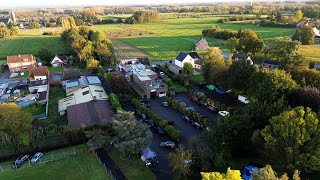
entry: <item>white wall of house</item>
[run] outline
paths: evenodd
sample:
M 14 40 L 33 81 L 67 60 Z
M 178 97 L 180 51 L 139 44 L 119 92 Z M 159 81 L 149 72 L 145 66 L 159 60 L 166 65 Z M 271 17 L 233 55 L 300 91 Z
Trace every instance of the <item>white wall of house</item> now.
M 30 93 L 36 92 L 35 91 L 40 89 L 43 90 L 47 90 L 48 89 L 48 85 L 39 85 L 41 86 L 36 86 L 30 87 L 28 88 Z
M 35 80 L 44 80 L 48 78 L 45 76 L 34 76 Z
M 195 67 L 194 60 L 190 55 L 187 55 L 183 61 L 182 62 L 178 60 L 175 60 L 175 65 L 181 68 L 183 68 L 185 62 L 186 63 L 191 63 L 193 67 Z

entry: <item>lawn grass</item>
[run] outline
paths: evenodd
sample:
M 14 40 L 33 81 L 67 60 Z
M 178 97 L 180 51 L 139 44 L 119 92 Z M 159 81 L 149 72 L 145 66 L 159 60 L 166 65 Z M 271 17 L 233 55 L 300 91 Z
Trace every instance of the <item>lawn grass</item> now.
M 28 112 L 32 114 L 32 116 L 44 114 L 46 111 L 46 107 L 44 106 L 39 107 L 41 108 L 34 109 L 30 106 L 25 106 L 27 107 L 22 107 L 23 110 Z
M 52 73 L 60 73 L 64 72 L 64 68 L 62 67 L 48 67 L 49 72 Z
M 300 48 L 301 53 L 304 55 L 309 62 L 320 62 L 320 46 L 308 45 L 302 45 Z
M 0 60 L 0 66 L 6 64 L 8 62 L 5 60 Z
M 52 180 L 56 179 L 85 180 L 99 180 L 112 179 L 103 168 L 102 164 L 99 161 L 94 154 L 87 154 L 88 145 L 80 145 L 75 147 L 77 155 L 73 157 L 45 164 L 28 167 L 25 165 L 21 168 L 17 170 L 11 170 L 3 172 L 0 172 L 0 179 L 12 180 L 19 179 L 29 180 L 40 179 L 45 179 Z M 44 157 L 49 156 L 47 155 L 62 153 L 63 151 L 68 152 L 73 151 L 74 147 L 70 147 L 55 151 L 44 153 Z M 1 164 L 12 164 L 12 161 Z
M 201 84 L 199 83 L 204 82 L 204 77 L 201 75 L 193 75 L 191 78 L 193 82 L 194 80 L 197 84 Z
M 16 37 L 4 38 L 0 39 L 0 57 L 1 59 L 5 59 L 7 55 L 29 54 L 34 54 L 32 55 L 37 56 L 40 49 L 44 48 L 48 49 L 51 53 L 56 54 L 68 54 L 69 50 L 68 46 L 66 45 L 60 37 L 49 36 L 49 37 L 44 36 L 42 37 Z
M 131 180 L 139 180 L 146 179 L 150 180 L 155 179 L 155 177 L 151 170 L 147 168 L 144 162 L 140 159 L 138 155 L 133 155 L 127 160 L 122 160 L 120 157 L 120 152 L 116 151 L 117 150 L 113 150 L 109 152 L 108 153 L 112 159 L 117 165 L 121 170 L 126 177 Z

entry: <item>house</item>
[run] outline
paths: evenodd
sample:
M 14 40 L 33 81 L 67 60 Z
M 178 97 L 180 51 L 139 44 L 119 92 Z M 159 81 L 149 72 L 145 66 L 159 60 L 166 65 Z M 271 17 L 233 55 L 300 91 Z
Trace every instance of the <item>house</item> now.
M 320 72 L 320 62 L 316 62 L 314 65 L 314 69 L 319 70 Z
M 70 91 L 71 92 L 80 88 L 86 87 L 90 85 L 101 85 L 101 82 L 98 76 L 80 76 L 80 78 L 71 79 L 66 81 L 63 81 L 63 87 L 65 88 L 67 95 Z
M 197 52 L 189 52 L 188 55 L 190 55 L 196 62 L 196 60 L 200 60 L 200 58 Z
M 7 56 L 7 61 L 8 67 L 11 72 L 17 72 L 26 70 L 29 67 L 34 67 L 36 65 L 36 61 L 35 57 L 31 54 L 26 54 L 24 55 L 19 55 L 11 56 Z
M 89 102 L 95 100 L 106 100 L 109 98 L 108 97 L 105 91 L 102 86 L 96 85 L 89 85 L 89 86 L 75 90 L 76 91 L 69 92 L 67 93 L 67 97 L 60 100 L 59 99 L 58 105 L 59 103 L 58 113 L 59 111 L 60 115 L 64 115 L 65 114 L 68 107 L 71 106 L 83 103 Z
M 16 19 L 15 14 L 16 13 L 12 12 L 10 13 L 10 17 L 7 18 L 3 17 L 0 18 L 0 22 L 2 22 L 8 25 L 9 24 L 16 22 Z
M 48 80 L 46 79 L 42 80 L 38 80 L 30 81 L 28 88 L 28 89 L 30 93 L 38 93 L 48 91 Z
M 123 71 L 127 72 L 126 74 L 127 78 L 130 82 L 129 83 L 136 92 L 142 97 L 148 99 L 158 97 L 162 97 L 166 96 L 168 90 L 168 86 L 159 79 L 158 78 L 158 74 L 153 71 L 150 69 L 146 68 L 146 66 L 142 64 L 136 64 L 129 67 L 123 67 L 126 69 Z
M 50 65 L 51 64 L 52 67 L 60 67 L 64 65 L 65 64 L 67 64 L 68 60 L 67 56 L 65 55 L 60 56 L 56 55 L 52 58 Z
M 240 60 L 247 61 L 247 63 L 250 63 L 248 64 L 253 65 L 253 61 L 252 61 L 251 57 L 244 54 L 235 53 L 232 55 L 232 59 L 233 61 L 236 60 Z
M 174 62 L 175 65 L 181 68 L 183 68 L 184 64 L 187 63 L 191 63 L 194 68 L 194 60 L 189 54 L 182 52 L 180 52 L 178 56 L 176 58 Z
M 261 67 L 267 69 L 272 70 L 278 68 L 280 64 L 279 63 L 278 61 L 268 60 L 264 60 L 262 63 Z
M 62 74 L 62 81 L 70 80 L 71 79 L 80 78 L 83 74 L 78 70 L 67 70 L 69 71 L 64 71 Z
M 209 46 L 208 45 L 207 41 L 203 38 L 202 37 L 196 42 L 195 46 L 195 50 L 198 51 L 203 51 L 207 50 Z
M 28 67 L 29 75 L 29 80 L 32 81 L 43 80 L 47 80 L 49 76 L 49 74 L 48 67 L 46 66 L 42 66 L 40 67 Z
M 319 36 L 315 36 L 315 42 L 320 42 L 320 34 Z
M 195 63 L 194 66 L 195 69 L 201 69 L 201 60 L 197 60 L 193 63 Z

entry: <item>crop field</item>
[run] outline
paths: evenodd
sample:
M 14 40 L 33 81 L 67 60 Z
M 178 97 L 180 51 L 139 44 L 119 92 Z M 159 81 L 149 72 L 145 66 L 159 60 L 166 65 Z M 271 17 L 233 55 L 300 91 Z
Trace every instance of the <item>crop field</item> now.
M 65 44 L 60 37 L 16 37 L 14 38 L 8 38 L 0 39 L 0 59 L 6 59 L 6 56 L 10 55 L 25 54 L 30 54 L 37 55 L 40 49 L 42 48 L 46 48 L 55 54 L 67 54 L 68 52 L 68 48 Z
M 118 59 L 126 59 L 138 57 L 150 57 L 150 55 L 145 52 L 140 50 L 133 46 L 121 41 L 118 39 L 112 39 L 112 41 L 115 51 L 115 55 L 117 58 Z

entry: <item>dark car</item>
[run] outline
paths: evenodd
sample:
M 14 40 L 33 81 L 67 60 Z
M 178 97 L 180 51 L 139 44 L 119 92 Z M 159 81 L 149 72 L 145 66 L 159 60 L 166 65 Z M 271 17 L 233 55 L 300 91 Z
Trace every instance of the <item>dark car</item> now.
M 192 122 L 193 120 L 193 118 L 189 116 L 185 116 L 182 118 L 188 122 Z
M 22 155 L 18 157 L 12 166 L 12 168 L 16 169 L 20 167 L 29 157 L 29 155 Z
M 207 109 L 211 112 L 217 112 L 217 108 L 212 106 L 208 106 Z
M 172 141 L 164 141 L 166 142 L 162 142 L 161 141 L 160 146 L 163 148 L 167 147 L 173 149 L 175 148 L 175 143 Z
M 196 127 L 197 128 L 203 129 L 204 127 L 204 125 L 202 123 L 198 122 L 192 122 L 192 125 Z
M 202 101 L 201 100 L 198 104 L 203 107 L 207 106 L 208 105 L 204 102 Z
M 154 126 L 154 122 L 151 120 L 145 120 L 145 122 L 149 127 L 153 127 Z
M 159 127 L 157 127 L 156 130 L 159 134 L 163 135 L 165 133 L 163 128 Z
M 207 117 L 203 114 L 201 113 L 197 113 L 196 112 L 197 116 L 204 118 L 205 118 Z

